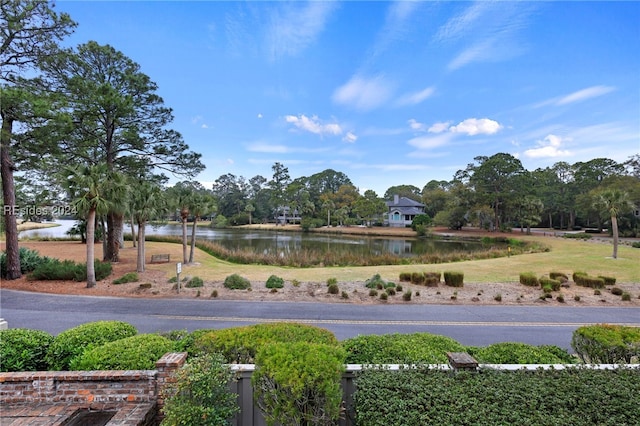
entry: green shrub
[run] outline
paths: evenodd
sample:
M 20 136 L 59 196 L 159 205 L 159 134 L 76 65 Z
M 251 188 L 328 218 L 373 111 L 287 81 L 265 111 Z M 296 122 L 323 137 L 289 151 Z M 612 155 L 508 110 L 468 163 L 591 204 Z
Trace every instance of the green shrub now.
M 347 292 L 346 291 L 342 291 L 341 294 L 341 298 L 344 299 L 349 299 L 349 296 Z
M 610 363 L 631 362 L 631 358 L 635 356 L 640 356 L 640 327 L 632 327 L 603 324 L 584 326 L 575 330 L 572 336 L 571 346 L 579 357 L 585 362 L 590 363 Z
M 634 248 L 640 248 L 640 241 L 636 242 L 634 242 L 630 245 Z
M 380 294 L 380 300 L 385 301 L 389 300 L 388 299 L 388 293 L 386 292 L 384 292 Z
M 559 303 L 565 303 L 565 300 L 563 295 L 561 294 L 557 296 L 556 299 Z
M 165 404 L 163 408 L 164 418 L 162 425 L 217 426 L 224 426 L 229 424 L 230 418 L 240 410 L 237 404 L 237 395 L 229 391 L 229 383 L 233 381 L 235 375 L 220 354 L 207 354 L 189 360 L 177 373 L 174 380 L 165 389 Z
M 573 274 L 573 279 L 576 284 L 577 285 L 591 288 L 598 289 L 604 288 L 605 284 L 605 280 L 603 278 L 590 276 L 587 274 L 582 272 L 578 272 Z
M 501 294 L 497 294 L 494 296 L 494 300 L 498 302 L 501 302 L 502 300 L 502 296 Z
M 407 291 L 403 293 L 403 300 L 406 301 L 410 301 L 412 298 L 412 292 L 411 290 L 407 290 Z
M 631 294 L 627 292 L 623 292 L 621 296 L 621 300 L 624 301 L 630 301 L 631 299 Z
M 523 272 L 525 273 L 520 273 L 519 278 L 519 283 L 528 286 L 538 286 L 539 282 L 537 276 L 532 272 Z
M 190 353 L 198 354 L 205 353 L 221 353 L 229 363 L 253 363 L 258 349 L 264 345 L 279 342 L 303 342 L 338 345 L 336 337 L 328 330 L 308 325 L 291 323 L 273 323 L 269 324 L 261 324 L 217 330 L 208 330 L 195 333 L 193 337 L 194 342 Z
M 429 364 L 448 363 L 446 352 L 460 352 L 465 350 L 464 346 L 449 337 L 425 333 L 402 334 L 397 333 L 382 335 L 362 335 L 344 340 L 341 344 L 347 353 L 346 363 L 361 364 L 405 364 L 422 363 Z
M 593 370 L 574 367 L 565 370 L 505 371 L 482 369 L 480 373 L 472 372 L 452 372 L 422 368 L 393 371 L 372 368 L 366 369 L 357 375 L 357 391 L 354 396 L 354 424 L 372 426 L 406 425 L 417 426 L 454 425 L 589 425 L 607 426 L 638 425 L 638 398 L 640 391 L 640 373 L 639 369 Z
M 249 280 L 237 274 L 232 274 L 226 278 L 223 284 L 225 288 L 232 289 L 232 290 L 239 289 L 247 289 L 251 287 L 251 284 Z
M 328 293 L 331 294 L 338 294 L 340 291 L 338 285 L 334 283 L 333 283 L 328 286 Z
M 387 286 L 387 282 L 383 280 L 379 274 L 375 274 L 372 278 L 366 280 L 365 283 L 365 287 L 370 288 L 378 289 L 382 289 L 386 287 Z
M 120 278 L 113 281 L 113 284 L 121 284 L 135 282 L 139 281 L 139 277 L 137 273 L 135 272 L 129 272 L 124 275 Z
M 369 296 L 373 297 L 378 296 L 378 291 L 375 289 L 370 289 L 369 292 Z
M 19 247 L 19 253 L 20 265 L 22 274 L 26 274 L 32 271 L 41 264 L 49 262 L 51 259 L 45 256 L 40 256 L 38 252 L 24 247 Z M 6 252 L 2 252 L 0 255 L 0 278 L 6 278 Z
M 403 286 L 399 285 L 398 284 L 395 288 L 396 292 L 402 292 L 403 290 Z
M 275 288 L 283 288 L 284 286 L 284 279 L 275 275 L 270 275 L 266 282 L 266 288 L 274 289 Z
M 256 370 L 252 377 L 255 401 L 264 414 L 267 424 L 298 425 L 334 425 L 340 416 L 342 401 L 342 391 L 340 385 L 344 370 L 345 354 L 339 346 L 299 342 L 294 343 L 275 343 L 261 347 L 256 356 Z
M 550 278 L 544 277 L 540 277 L 539 280 L 538 280 L 542 288 L 549 287 L 553 291 L 559 291 L 562 283 L 558 280 Z
M 81 355 L 88 346 L 99 346 L 105 343 L 132 336 L 138 333 L 136 328 L 130 324 L 120 321 L 99 321 L 80 325 L 64 331 L 56 336 L 48 349 L 46 359 L 50 370 L 68 370 L 72 359 L 77 356 Z
M 396 295 L 396 291 L 394 287 L 388 287 L 385 289 L 386 293 L 390 296 L 392 296 Z
M 70 366 L 71 370 L 150 370 L 155 369 L 156 362 L 165 354 L 173 350 L 173 343 L 168 339 L 156 334 L 139 334 L 133 336 L 106 343 L 100 346 L 93 346 L 71 361 Z
M 201 278 L 196 276 L 196 277 L 191 278 L 185 285 L 185 287 L 190 288 L 197 288 L 202 287 L 204 286 L 204 282 Z
M 621 296 L 623 294 L 623 290 L 622 289 L 617 287 L 614 287 L 610 290 L 613 295 L 616 295 Z
M 39 264 L 27 277 L 32 280 L 47 280 L 86 281 L 87 279 L 86 263 L 76 263 L 70 260 L 65 260 L 61 261 L 57 259 L 51 259 L 50 261 Z M 104 279 L 110 275 L 112 271 L 111 263 L 107 262 L 101 262 L 96 260 L 94 265 L 96 280 L 100 280 Z
M 53 336 L 43 331 L 20 328 L 0 330 L 0 372 L 7 372 L 34 371 L 43 371 L 49 369 L 45 357 L 48 348 L 53 341 Z
M 333 277 L 332 278 L 328 278 L 327 281 L 327 286 L 329 286 L 333 284 L 337 284 L 338 283 L 337 278 Z
M 549 346 L 536 346 L 522 343 L 512 342 L 502 342 L 493 344 L 483 347 L 468 347 L 466 351 L 480 363 L 501 364 L 562 364 L 567 363 L 572 359 L 568 353 L 560 354 L 562 350 L 558 346 L 551 350 Z
M 605 281 L 604 282 L 605 286 L 608 286 L 615 285 L 616 281 L 616 277 L 604 276 L 601 275 L 597 277 L 600 278 Z
M 445 285 L 453 287 L 463 287 L 463 283 L 464 275 L 462 272 L 446 271 L 443 273 Z

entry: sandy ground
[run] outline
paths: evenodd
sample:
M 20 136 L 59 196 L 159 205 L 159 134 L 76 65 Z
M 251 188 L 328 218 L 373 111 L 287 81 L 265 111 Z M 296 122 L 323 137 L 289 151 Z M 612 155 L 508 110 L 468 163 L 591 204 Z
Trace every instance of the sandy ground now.
M 179 293 L 174 283 L 169 282 L 173 270 L 166 264 L 148 264 L 152 254 L 172 252 L 172 260 L 180 257 L 180 246 L 175 244 L 154 243 L 147 246 L 147 270 L 141 274 L 139 282 L 123 284 L 113 284 L 113 280 L 122 277 L 125 273 L 135 271 L 136 265 L 136 250 L 129 241 L 121 252 L 121 262 L 113 264 L 113 274 L 106 279 L 98 282 L 96 287 L 88 289 L 84 282 L 56 281 L 31 281 L 26 277 L 11 281 L 3 280 L 2 288 L 51 293 L 103 296 L 157 298 L 216 298 L 222 300 L 285 301 L 309 301 L 335 303 L 380 304 L 461 304 L 577 306 L 615 306 L 640 307 L 640 301 L 632 284 L 620 284 L 616 286 L 633 294 L 632 300 L 625 302 L 605 288 L 599 296 L 591 289 L 577 286 L 571 282 L 559 292 L 554 292 L 552 299 L 540 300 L 542 292 L 540 288 L 524 286 L 516 282 L 506 283 L 465 283 L 463 288 L 446 287 L 443 282 L 436 287 L 417 286 L 409 283 L 397 282 L 403 289 L 385 301 L 369 294 L 369 289 L 364 286 L 364 282 L 338 282 L 339 294 L 328 294 L 326 282 L 303 282 L 297 283 L 286 281 L 284 288 L 274 292 L 266 288 L 264 282 L 253 282 L 251 291 L 225 289 L 222 282 L 205 282 L 202 288 L 181 288 Z M 41 255 L 84 262 L 86 258 L 86 247 L 78 242 L 54 242 L 24 241 L 21 246 L 37 250 Z M 102 246 L 96 243 L 96 258 L 102 258 Z M 404 300 L 402 294 L 408 290 L 412 291 L 411 301 Z M 238 265 L 238 274 L 242 275 L 242 265 Z M 558 294 L 562 294 L 564 301 L 557 300 Z M 395 235 L 406 230 L 396 230 Z

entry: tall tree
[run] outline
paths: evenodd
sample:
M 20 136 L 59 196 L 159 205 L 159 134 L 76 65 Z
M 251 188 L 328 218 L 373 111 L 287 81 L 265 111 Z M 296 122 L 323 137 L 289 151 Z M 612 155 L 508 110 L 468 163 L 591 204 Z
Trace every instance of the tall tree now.
M 146 256 L 145 249 L 145 236 L 147 223 L 155 217 L 162 211 L 165 206 L 165 201 L 160 187 L 152 182 L 146 181 L 139 181 L 135 186 L 135 190 L 132 195 L 131 205 L 132 214 L 138 228 L 137 237 L 137 272 L 145 272 L 145 260 Z
M 503 153 L 499 153 L 489 157 L 482 156 L 474 158 L 477 164 L 473 164 L 468 167 L 466 171 L 470 174 L 469 182 L 479 196 L 483 197 L 488 204 L 491 205 L 494 211 L 494 217 L 496 230 L 501 229 L 501 219 L 504 215 L 507 203 L 516 196 L 523 196 L 518 190 L 519 185 L 519 180 L 525 171 L 520 161 L 510 154 Z
M 191 152 L 179 133 L 166 127 L 173 119 L 172 112 L 157 93 L 158 86 L 146 75 L 140 71 L 140 66 L 122 53 L 110 46 L 90 41 L 64 53 L 46 58 L 41 67 L 50 86 L 67 97 L 69 105 L 67 111 L 73 126 L 60 147 L 67 157 L 62 161 L 72 160 L 86 164 L 106 163 L 108 170 L 118 170 L 130 175 L 138 175 L 141 167 L 159 169 L 186 176 L 194 176 L 204 168 L 197 153 Z M 106 258 L 117 262 L 123 223 L 123 211 L 113 210 L 107 215 L 108 239 Z
M 197 191 L 203 189 L 200 183 L 185 181 L 183 182 L 179 182 L 167 190 L 168 194 L 169 205 L 173 208 L 178 211 L 182 230 L 182 241 L 183 263 L 188 264 L 187 247 L 187 222 L 191 212 L 191 208 L 193 204 L 193 198 Z
M 605 189 L 598 196 L 595 203 L 596 207 L 604 214 L 608 215 L 610 219 L 613 241 L 613 249 L 612 258 L 617 259 L 619 239 L 618 226 L 618 216 L 619 216 L 627 211 L 633 210 L 634 206 L 629 197 L 628 193 L 615 189 Z
M 285 210 L 287 202 L 286 189 L 290 182 L 290 177 L 288 169 L 282 164 L 277 162 L 272 166 L 273 176 L 268 185 L 271 190 L 271 196 L 273 204 L 275 208 L 277 218 L 280 210 L 282 210 L 284 215 L 284 224 L 286 224 L 286 210 Z
M 21 108 L 24 104 L 24 91 L 18 90 L 28 72 L 37 71 L 40 61 L 45 57 L 56 54 L 58 50 L 58 42 L 71 33 L 76 25 L 67 14 L 58 14 L 53 11 L 53 7 L 49 2 L 38 0 L 1 0 L 0 5 L 0 79 L 1 99 L 0 106 L 2 122 L 0 134 L 0 168 L 4 208 L 5 242 L 7 265 L 6 279 L 18 279 L 21 275 L 16 214 L 14 174 L 16 167 L 12 159 L 12 150 L 14 146 L 14 124 L 21 121 L 22 113 Z
M 387 209 L 386 205 L 383 199 L 377 196 L 376 192 L 372 190 L 367 190 L 359 199 L 355 201 L 353 209 L 354 213 L 355 213 L 362 218 L 367 226 L 371 226 L 373 219 L 383 214 Z
M 408 198 L 421 203 L 421 192 L 419 188 L 413 185 L 397 185 L 395 186 L 389 187 L 383 196 L 384 200 L 392 200 L 395 195 Z
M 86 221 L 87 245 L 86 251 L 87 271 L 87 288 L 95 287 L 96 281 L 94 264 L 95 258 L 95 246 L 94 239 L 97 216 L 108 211 L 111 202 L 106 195 L 114 196 L 126 190 L 123 175 L 109 171 L 105 164 L 88 166 L 78 166 L 65 169 L 63 175 L 73 205 Z
M 202 216 L 208 213 L 212 213 L 215 209 L 215 201 L 212 195 L 203 190 L 201 190 L 194 193 L 191 199 L 191 203 L 190 210 L 193 217 L 192 233 L 191 236 L 190 247 L 189 262 L 190 264 L 194 262 L 194 254 L 195 250 L 197 225 Z

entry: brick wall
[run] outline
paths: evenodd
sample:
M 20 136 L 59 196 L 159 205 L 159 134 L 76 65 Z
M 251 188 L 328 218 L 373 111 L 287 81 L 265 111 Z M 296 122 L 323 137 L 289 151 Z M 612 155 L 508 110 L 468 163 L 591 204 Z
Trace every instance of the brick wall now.
M 115 371 L 77 371 L 0 373 L 0 406 L 17 405 L 60 404 L 77 404 L 89 407 L 111 407 L 153 404 L 159 412 L 163 405 L 162 392 L 163 386 L 170 381 L 173 373 L 184 364 L 187 357 L 187 353 L 168 353 L 156 362 L 156 370 Z

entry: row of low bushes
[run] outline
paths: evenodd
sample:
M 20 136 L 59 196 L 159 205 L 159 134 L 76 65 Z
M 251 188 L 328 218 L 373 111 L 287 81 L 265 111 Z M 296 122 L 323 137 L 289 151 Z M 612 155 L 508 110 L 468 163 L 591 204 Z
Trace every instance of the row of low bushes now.
M 539 285 L 544 288 L 546 286 L 552 287 L 554 291 L 559 290 L 560 286 L 569 281 L 568 275 L 561 272 L 553 271 L 547 276 L 537 277 L 535 273 L 531 272 L 524 272 L 519 274 L 519 282 L 524 285 L 529 286 L 537 286 Z M 600 289 L 610 285 L 614 285 L 616 281 L 616 277 L 605 276 L 601 275 L 597 277 L 590 276 L 585 272 L 577 271 L 572 274 L 572 278 L 576 285 Z
M 556 346 L 534 346 L 517 343 L 500 343 L 483 347 L 465 347 L 451 338 L 425 333 L 374 335 L 359 336 L 339 342 L 331 332 L 325 329 L 294 323 L 265 324 L 216 330 L 176 331 L 164 334 L 139 334 L 132 325 L 118 321 L 100 321 L 81 325 L 64 331 L 54 338 L 47 333 L 38 330 L 14 329 L 0 331 L 1 371 L 20 371 L 90 369 L 152 369 L 160 351 L 187 351 L 191 356 L 218 352 L 230 363 L 253 363 L 260 348 L 272 342 L 305 343 L 338 346 L 344 349 L 347 363 L 444 363 L 446 352 L 469 351 L 480 363 L 568 363 L 578 360 Z M 640 355 L 640 328 L 606 325 L 580 327 L 573 333 L 572 346 L 579 358 L 585 362 L 600 363 L 629 362 Z M 108 361 L 102 360 L 101 351 Z
M 40 254 L 36 251 L 22 247 L 19 250 L 21 269 L 22 274 L 28 274 L 28 278 L 34 280 L 57 280 L 80 281 L 86 281 L 87 277 L 86 270 L 86 263 L 78 263 L 68 260 L 59 261 L 61 260 L 38 255 Z M 94 264 L 96 279 L 101 280 L 109 276 L 112 271 L 112 265 L 108 262 L 101 262 L 96 260 Z M 0 254 L 0 278 L 6 277 L 6 251 Z
M 424 333 L 360 336 L 340 342 L 328 330 L 300 324 L 265 324 L 218 330 L 177 331 L 165 334 L 138 334 L 131 325 L 116 321 L 103 321 L 78 326 L 53 337 L 41 331 L 13 329 L 0 332 L 0 353 L 3 369 L 39 370 L 46 365 L 53 369 L 153 369 L 156 360 L 168 351 L 188 351 L 189 360 L 168 395 L 166 409 L 169 424 L 204 424 L 201 419 L 214 416 L 226 419 L 237 411 L 227 390 L 231 376 L 226 363 L 256 363 L 256 371 L 252 378 L 257 403 L 270 424 L 332 424 L 340 414 L 342 397 L 340 383 L 345 363 L 380 364 L 384 363 L 423 364 L 446 363 L 446 352 L 467 351 L 481 363 L 570 363 L 577 360 L 559 347 L 551 346 L 534 346 L 517 343 L 500 343 L 483 347 L 465 347 L 451 338 Z M 484 371 L 472 376 L 435 372 L 407 377 L 402 386 L 393 390 L 385 386 L 391 380 L 385 371 L 366 370 L 358 378 L 355 409 L 360 424 L 453 424 L 439 421 L 447 417 L 432 417 L 431 408 L 427 417 L 413 411 L 411 402 L 405 406 L 406 421 L 394 421 L 395 410 L 380 410 L 380 404 L 373 404 L 383 423 L 370 423 L 371 403 L 382 395 L 388 409 L 399 403 L 396 398 L 419 398 L 433 405 L 436 401 L 445 401 L 447 406 L 458 399 L 448 400 L 460 387 L 495 392 L 495 401 L 505 398 L 499 394 L 518 392 L 519 387 L 513 388 L 512 373 L 502 373 L 503 381 L 492 376 L 490 382 L 472 382 L 493 373 Z M 600 325 L 581 328 L 574 333 L 574 348 L 582 358 L 593 362 L 604 354 L 614 360 L 629 360 L 640 352 L 640 329 Z M 521 383 L 531 377 L 543 377 L 546 384 L 547 374 L 568 375 L 562 398 L 566 401 L 573 388 L 572 378 L 575 373 L 556 372 L 552 373 L 515 373 Z M 472 411 L 490 424 L 496 424 L 493 419 L 474 412 L 487 402 L 474 395 L 466 412 Z M 544 417 L 514 417 L 516 424 L 547 424 Z M 379 390 L 372 394 L 367 379 L 378 373 Z M 417 385 L 412 380 L 426 380 L 428 376 L 436 381 L 430 386 Z M 526 410 L 510 407 L 522 416 L 534 410 L 529 405 Z M 607 419 L 625 419 L 607 411 Z M 528 392 L 542 385 L 535 381 L 529 385 Z M 611 389 L 607 379 L 600 389 Z M 620 371 L 622 381 L 626 383 L 625 369 Z M 451 389 L 442 394 L 440 385 Z M 582 370 L 579 374 L 575 380 L 583 380 Z M 613 349 L 625 346 L 626 352 Z M 440 381 L 447 377 L 455 383 Z M 557 419 L 565 419 L 562 411 Z M 463 392 L 460 398 L 469 398 Z

